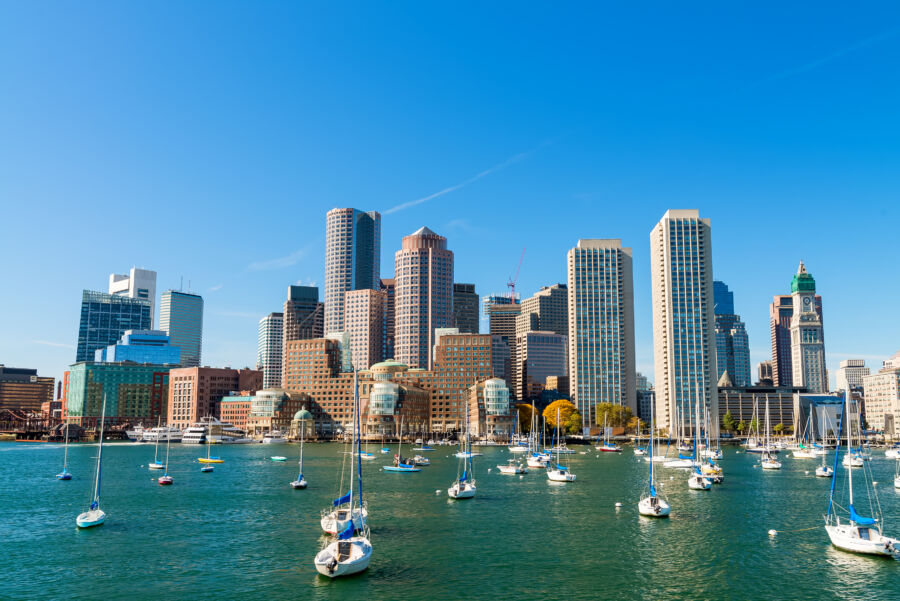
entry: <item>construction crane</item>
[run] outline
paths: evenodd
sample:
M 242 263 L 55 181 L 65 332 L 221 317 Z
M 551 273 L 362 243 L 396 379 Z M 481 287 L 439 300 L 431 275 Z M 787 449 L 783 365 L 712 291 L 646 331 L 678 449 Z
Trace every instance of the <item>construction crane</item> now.
M 507 285 L 510 290 L 510 298 L 514 300 L 516 299 L 516 295 L 515 288 L 519 275 L 524 257 L 525 251 L 525 247 L 523 247 L 522 251 L 516 272 L 515 277 L 508 279 Z

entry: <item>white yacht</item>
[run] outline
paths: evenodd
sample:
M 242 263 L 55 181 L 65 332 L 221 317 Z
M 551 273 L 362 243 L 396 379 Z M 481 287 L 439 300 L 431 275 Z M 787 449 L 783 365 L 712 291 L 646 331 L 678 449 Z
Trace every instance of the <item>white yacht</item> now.
M 184 444 L 202 444 L 206 443 L 206 435 L 207 429 L 205 425 L 200 425 L 196 424 L 185 429 L 182 434 L 181 442 Z
M 128 439 L 133 442 L 142 442 L 146 431 L 142 423 L 136 426 L 132 429 L 125 432 Z
M 223 422 L 213 417 L 203 417 L 200 421 L 185 429 L 182 435 L 181 442 L 187 444 L 244 444 L 254 442 L 248 438 L 245 431 L 229 423 Z
M 288 442 L 287 438 L 284 435 L 281 431 L 277 430 L 272 430 L 264 435 L 262 442 L 264 444 L 283 444 Z
M 161 426 L 146 430 L 143 431 L 143 441 L 152 443 L 161 442 L 170 442 L 177 443 L 182 441 L 183 434 L 182 431 L 172 427 L 166 426 Z

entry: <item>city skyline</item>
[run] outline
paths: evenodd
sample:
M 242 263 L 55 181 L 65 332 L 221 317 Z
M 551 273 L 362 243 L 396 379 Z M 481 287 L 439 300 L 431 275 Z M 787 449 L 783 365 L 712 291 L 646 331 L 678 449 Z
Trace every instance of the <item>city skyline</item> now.
M 53 293 L 5 295 L 0 321 L 0 361 L 59 379 L 74 355 L 81 290 L 105 291 L 107 275 L 138 266 L 158 272 L 157 290 L 188 289 L 205 298 L 203 362 L 214 366 L 254 367 L 258 319 L 281 309 L 286 284 L 324 285 L 325 212 L 338 206 L 381 212 L 381 279 L 389 279 L 401 236 L 425 226 L 446 236 L 455 256 L 455 280 L 474 284 L 480 295 L 505 292 L 524 246 L 526 250 L 516 289 L 525 297 L 565 278 L 565 252 L 581 238 L 618 238 L 634 251 L 636 370 L 653 376 L 648 232 L 667 209 L 696 208 L 713 223 L 713 278 L 728 282 L 749 337 L 752 368 L 770 357 L 768 306 L 774 296 L 790 294 L 790 279 L 802 259 L 814 275 L 826 307 L 830 386 L 842 359 L 863 358 L 874 372 L 896 351 L 900 325 L 859 311 L 854 283 L 874 279 L 891 250 L 898 209 L 896 89 L 885 84 L 898 36 L 885 36 L 878 10 L 852 24 L 825 6 L 820 28 L 796 36 L 797 13 L 770 31 L 768 51 L 760 54 L 752 28 L 717 35 L 711 16 L 699 16 L 672 38 L 669 8 L 641 20 L 641 29 L 600 27 L 600 12 L 573 21 L 564 9 L 547 22 L 520 6 L 531 47 L 495 32 L 507 14 L 497 6 L 484 8 L 484 22 L 470 23 L 448 14 L 432 24 L 429 43 L 408 31 L 389 36 L 360 24 L 370 17 L 386 28 L 398 9 L 360 6 L 361 22 L 348 23 L 330 8 L 288 9 L 290 16 L 222 7 L 223 19 L 207 30 L 211 44 L 201 45 L 164 10 L 146 7 L 138 17 L 115 24 L 98 6 L 45 13 L 25 5 L 13 8 L 18 25 L 4 37 L 18 84 L 0 99 L 0 112 L 9 118 L 0 187 L 12 223 L 41 223 L 40 244 L 28 228 L 13 228 L 0 242 L 4 255 L 20 258 L 5 267 L 5 290 L 38 290 L 38 279 L 53 273 Z M 236 244 L 230 232 L 235 214 L 252 215 L 277 215 L 292 227 L 261 245 Z M 93 242 L 129 223 L 129 235 L 117 240 L 115 259 L 96 254 L 76 262 L 65 261 L 73 232 Z M 864 206 L 865 235 L 857 236 L 844 225 L 849 206 Z M 260 70 L 235 73 L 230 64 L 251 47 Z M 451 77 L 433 64 L 463 64 L 472 70 Z M 302 37 L 279 23 L 316 22 Z M 879 293 L 896 299 L 900 284 L 888 279 Z M 756 24 L 758 18 L 731 6 L 735 20 Z M 707 52 L 710 35 L 725 49 L 714 57 Z M 576 57 L 566 50 L 565 37 L 585 48 Z M 853 252 L 828 241 L 853 238 Z M 397 61 L 413 44 L 418 60 Z M 611 9 L 628 24 L 631 7 Z M 648 52 L 636 40 L 658 39 Z M 341 66 L 348 53 L 365 57 Z M 260 28 L 246 32 L 248 17 Z

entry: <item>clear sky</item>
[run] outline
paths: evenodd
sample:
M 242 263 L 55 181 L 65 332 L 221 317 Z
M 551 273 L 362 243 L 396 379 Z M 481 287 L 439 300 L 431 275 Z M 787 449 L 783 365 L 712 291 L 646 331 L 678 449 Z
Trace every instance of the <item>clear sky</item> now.
M 479 294 L 501 293 L 526 247 L 518 288 L 525 295 L 565 278 L 565 254 L 581 238 L 619 238 L 634 250 L 637 369 L 653 378 L 648 233 L 667 208 L 697 208 L 713 222 L 714 277 L 728 283 L 748 328 L 753 364 L 770 356 L 768 306 L 773 294 L 786 293 L 799 261 L 805 261 L 823 297 L 827 357 L 832 379 L 840 358 L 865 358 L 872 369 L 900 348 L 900 280 L 896 272 L 900 208 L 900 5 L 895 2 L 700 3 L 376 2 L 156 2 L 139 4 L 116 2 L 6 2 L 0 9 L 0 220 L 0 362 L 58 377 L 74 359 L 82 288 L 106 290 L 108 274 L 136 265 L 158 271 L 158 291 L 188 283 L 206 299 L 203 363 L 235 367 L 255 364 L 257 319 L 281 308 L 288 284 L 323 282 L 325 211 L 338 205 L 383 212 L 382 277 L 393 277 L 393 257 L 402 237 L 425 225 L 447 237 L 456 257 L 456 281 L 476 283 Z

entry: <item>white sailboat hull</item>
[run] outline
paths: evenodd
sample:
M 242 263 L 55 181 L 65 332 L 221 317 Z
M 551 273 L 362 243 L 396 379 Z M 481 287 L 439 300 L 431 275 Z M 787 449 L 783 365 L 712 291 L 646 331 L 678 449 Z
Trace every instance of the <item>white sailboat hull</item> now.
M 900 449 L 889 449 L 885 451 L 885 457 L 888 458 L 900 458 Z
M 688 485 L 691 490 L 711 490 L 712 483 L 709 479 L 699 475 L 693 474 L 688 481 Z
M 105 512 L 98 508 L 99 509 L 90 510 L 79 515 L 76 519 L 76 525 L 80 528 L 88 528 L 102 525 L 105 521 L 107 516 L 106 516 Z
M 813 459 L 817 457 L 815 451 L 809 450 L 794 450 L 792 453 L 792 457 L 800 459 Z
M 304 477 L 304 479 L 292 481 L 290 484 L 293 489 L 303 489 L 307 488 L 308 483 L 307 482 Z
M 840 524 L 838 525 L 825 525 L 826 530 L 833 545 L 838 548 L 850 552 L 873 555 L 892 556 L 898 551 L 894 545 L 897 541 L 881 534 L 876 530 L 866 527 L 861 527 L 849 524 Z
M 817 477 L 825 477 L 829 478 L 833 476 L 833 471 L 831 467 L 827 466 L 821 466 L 817 468 L 815 473 Z
M 517 446 L 509 446 L 508 449 L 510 453 L 523 453 L 528 451 L 529 450 L 527 446 L 521 446 L 515 445 Z
M 349 522 L 349 512 L 346 508 L 332 511 L 323 515 L 320 521 L 321 528 L 327 533 L 334 535 L 346 529 Z M 365 507 L 361 508 L 358 507 L 353 509 L 353 520 L 355 529 L 360 530 L 363 528 L 368 517 L 368 512 Z
M 656 455 L 652 457 L 646 456 L 644 460 L 647 462 L 660 463 L 664 463 L 667 461 L 667 457 L 663 455 Z
M 667 468 L 689 469 L 694 467 L 694 462 L 690 459 L 679 459 L 667 461 L 662 465 Z M 656 458 L 653 459 L 656 461 Z
M 900 476 L 894 478 L 894 487 L 900 489 Z
M 334 541 L 330 543 L 317 554 L 314 561 L 315 566 L 318 573 L 330 578 L 345 576 L 364 571 L 369 565 L 372 553 L 372 545 L 366 537 L 352 537 L 346 541 Z
M 639 456 L 645 456 L 647 452 L 643 449 L 639 448 L 635 448 L 633 452 L 634 452 L 634 455 Z
M 474 497 L 476 493 L 476 487 L 474 483 L 470 482 L 455 482 L 447 491 L 449 497 L 455 499 L 465 499 Z
M 527 469 L 526 469 L 519 465 L 497 465 L 498 470 L 503 474 L 522 474 L 527 473 Z
M 549 458 L 535 457 L 529 457 L 527 460 L 527 466 L 534 468 L 541 468 L 546 467 L 547 463 L 549 462 Z
M 765 460 L 760 463 L 763 470 L 778 470 L 782 468 L 782 464 L 780 462 L 773 460 Z
M 864 463 L 863 458 L 856 456 L 845 456 L 842 461 L 842 466 L 847 467 L 854 468 L 863 467 Z
M 638 506 L 639 514 L 648 517 L 665 517 L 669 516 L 671 509 L 669 504 L 664 500 L 656 496 L 656 503 L 653 503 L 653 498 L 648 496 L 641 499 Z
M 548 480 L 556 482 L 572 482 L 576 481 L 576 476 L 568 471 L 567 470 L 549 469 L 547 472 Z
M 154 470 L 158 470 L 165 469 L 166 465 L 161 463 L 155 462 L 157 463 L 150 463 L 148 466 L 149 469 Z

